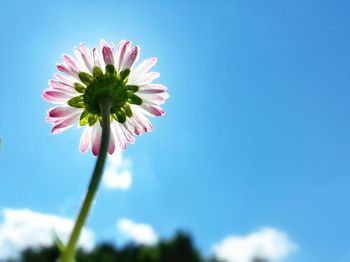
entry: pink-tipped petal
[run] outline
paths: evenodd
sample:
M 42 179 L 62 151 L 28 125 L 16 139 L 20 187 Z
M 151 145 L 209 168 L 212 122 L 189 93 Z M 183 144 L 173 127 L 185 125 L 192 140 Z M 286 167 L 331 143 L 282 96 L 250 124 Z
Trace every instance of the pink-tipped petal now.
M 140 107 L 143 109 L 152 116 L 161 116 L 165 114 L 163 110 L 158 106 L 150 105 L 142 103 Z
M 123 150 L 127 149 L 126 148 L 126 139 L 124 134 L 122 130 L 121 131 L 120 123 L 113 121 L 111 125 L 112 132 L 114 133 L 114 137 L 115 137 L 117 142 L 118 142 L 119 147 Z
M 136 46 L 135 47 L 131 49 L 130 53 L 127 58 L 126 58 L 122 69 L 121 70 L 128 68 L 132 68 L 135 63 L 137 62 L 139 55 L 139 48 L 140 47 Z
M 56 66 L 58 70 L 71 76 L 78 80 L 79 80 L 79 77 L 77 73 L 73 71 L 67 66 L 66 65 L 57 63 Z
M 138 91 L 139 93 L 150 94 L 162 93 L 167 92 L 167 87 L 161 84 L 151 84 L 147 85 L 139 86 L 139 90 Z
M 148 118 L 146 117 L 145 116 L 138 107 L 139 106 L 133 105 L 131 105 L 131 108 L 133 113 L 133 117 L 132 117 L 142 128 L 144 132 L 148 132 L 152 131 L 152 125 Z
M 51 131 L 52 134 L 56 134 L 61 133 L 66 130 L 73 126 L 79 120 L 80 116 L 80 114 L 75 114 L 69 117 L 68 117 L 61 122 L 57 124 L 55 124 Z
M 68 66 L 70 70 L 76 74 L 77 74 L 82 70 L 80 70 L 78 65 L 74 58 L 67 54 L 63 54 L 62 59 L 67 66 Z
M 91 140 L 92 147 L 92 151 L 95 156 L 97 156 L 99 153 L 101 142 L 102 129 L 99 123 L 96 123 L 94 126 L 93 132 L 92 135 L 92 142 Z
M 126 127 L 124 124 L 120 124 L 122 130 L 125 136 L 125 137 L 130 144 L 134 144 L 135 143 L 135 139 L 132 134 Z
M 79 48 L 75 48 L 74 51 L 77 58 L 81 65 L 85 68 L 87 72 L 92 73 L 93 65 L 93 58 L 92 58 L 90 50 L 83 44 L 82 45 L 81 43 Z
M 48 117 L 55 118 L 67 117 L 68 116 L 72 114 L 77 113 L 78 109 L 73 107 L 67 106 L 59 106 L 61 107 L 56 107 L 49 109 L 47 113 Z
M 59 74 L 55 74 L 54 77 L 61 83 L 65 85 L 71 86 L 72 88 L 74 87 L 74 83 L 76 82 L 75 80 L 68 77 L 63 76 Z
M 81 136 L 80 141 L 80 152 L 82 153 L 86 153 L 90 147 L 91 145 L 91 140 L 92 132 L 93 128 L 87 125 L 84 130 Z
M 52 89 L 74 95 L 78 95 L 78 93 L 73 87 L 62 83 L 56 80 L 52 79 L 50 80 L 49 81 L 49 85 Z
M 125 57 L 129 52 L 131 44 L 131 41 L 125 41 L 120 43 L 118 53 L 118 66 L 117 70 L 120 71 L 122 70 L 124 64 L 125 58 Z
M 56 91 L 51 89 L 46 89 L 42 95 L 43 99 L 54 104 L 62 104 L 66 103 L 69 99 L 73 97 L 73 96 L 67 94 L 60 91 Z
M 45 89 L 45 94 L 46 94 L 52 97 L 59 98 L 69 99 L 75 96 L 66 92 L 58 91 L 50 88 L 46 88 L 48 89 Z
M 151 94 L 147 94 L 139 93 L 137 91 L 136 95 L 137 95 L 146 103 L 154 105 L 160 105 L 164 104 L 166 99 L 169 97 L 168 93 Z
M 115 63 L 115 67 L 119 72 L 120 64 L 120 59 L 122 48 L 126 42 L 126 40 L 121 40 L 118 45 L 118 49 L 116 53 L 115 54 L 114 59 Z
M 115 140 L 113 132 L 110 132 L 110 139 L 109 143 L 108 152 L 109 154 L 113 154 L 115 150 Z
M 114 46 L 114 43 L 108 43 L 103 39 L 101 39 L 100 42 L 100 48 L 102 49 L 104 47 L 110 47 L 113 51 Z
M 138 127 L 137 123 L 136 123 L 129 118 L 127 118 L 125 124 L 124 122 L 124 127 L 128 130 L 131 135 L 140 135 L 141 131 Z
M 114 64 L 113 54 L 113 50 L 109 47 L 108 46 L 104 46 L 102 49 L 102 53 L 103 57 L 104 60 L 106 65 L 110 64 Z

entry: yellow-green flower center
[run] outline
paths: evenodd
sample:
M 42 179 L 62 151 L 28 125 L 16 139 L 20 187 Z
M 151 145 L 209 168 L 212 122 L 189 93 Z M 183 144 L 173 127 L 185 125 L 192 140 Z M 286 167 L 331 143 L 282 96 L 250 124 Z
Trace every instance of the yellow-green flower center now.
M 78 108 L 86 108 L 81 115 L 80 122 L 81 126 L 88 124 L 91 126 L 95 124 L 98 119 L 101 120 L 101 116 L 100 105 L 101 101 L 109 101 L 112 105 L 110 115 L 116 120 L 121 123 L 125 122 L 127 117 L 131 117 L 132 115 L 130 104 L 142 105 L 142 99 L 138 96 L 134 94 L 140 88 L 135 85 L 127 85 L 128 78 L 130 73 L 130 69 L 126 69 L 118 73 L 115 69 L 113 65 L 110 64 L 106 66 L 105 75 L 99 67 L 93 67 L 93 76 L 85 72 L 80 72 L 79 77 L 83 84 L 75 83 L 75 89 L 82 94 L 71 99 L 67 102 L 70 106 Z

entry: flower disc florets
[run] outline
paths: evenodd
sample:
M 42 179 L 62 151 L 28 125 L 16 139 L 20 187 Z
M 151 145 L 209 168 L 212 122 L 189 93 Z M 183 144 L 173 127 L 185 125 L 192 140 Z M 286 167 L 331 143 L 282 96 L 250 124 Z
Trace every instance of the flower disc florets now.
M 160 84 L 152 84 L 153 80 L 159 77 L 159 72 L 148 72 L 156 63 L 157 59 L 153 57 L 145 60 L 135 67 L 134 66 L 138 60 L 140 48 L 138 46 L 132 47 L 131 41 L 122 40 L 115 53 L 113 43 L 107 43 L 101 39 L 100 48 L 95 48 L 91 51 L 83 44 L 75 49 L 76 59 L 66 54 L 62 58 L 64 62 L 57 64 L 57 69 L 64 74 L 55 74 L 55 79 L 49 80 L 49 87 L 43 92 L 43 99 L 58 105 L 48 111 L 47 121 L 53 124 L 52 133 L 56 134 L 64 131 L 76 124 L 85 127 L 80 142 L 80 152 L 85 153 L 91 145 L 94 154 L 98 155 L 101 138 L 101 114 L 100 107 L 101 103 L 107 103 L 111 106 L 110 113 L 110 121 L 111 133 L 108 153 L 113 154 L 116 145 L 125 150 L 127 143 L 135 143 L 134 135 L 139 135 L 143 132 L 148 132 L 152 130 L 152 125 L 145 115 L 154 116 L 160 116 L 165 113 L 160 107 L 169 96 L 166 87 Z

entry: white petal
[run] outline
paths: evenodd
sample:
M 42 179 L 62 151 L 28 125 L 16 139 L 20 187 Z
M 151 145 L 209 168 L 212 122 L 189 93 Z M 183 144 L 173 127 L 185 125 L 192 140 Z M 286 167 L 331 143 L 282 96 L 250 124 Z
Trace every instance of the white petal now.
M 82 70 L 92 74 L 93 64 L 93 59 L 90 51 L 84 44 L 80 44 L 80 46 L 79 48 L 75 48 L 74 51 L 77 58 L 80 63 L 84 68 L 86 70 Z
M 117 56 L 118 60 L 116 60 L 117 66 L 117 71 L 120 72 L 123 68 L 124 63 L 129 54 L 131 47 L 131 41 L 121 41 L 119 45 Z
M 146 73 L 157 63 L 157 59 L 156 57 L 152 57 L 143 61 L 131 72 L 131 77 L 134 73 L 134 75 L 138 75 Z
M 151 83 L 154 80 L 160 77 L 160 73 L 156 72 L 148 72 L 148 73 L 137 75 L 132 78 L 129 78 L 128 80 L 128 84 L 141 86 L 142 85 L 147 85 Z
M 155 105 L 160 105 L 164 104 L 166 99 L 169 97 L 168 93 L 151 94 L 147 94 L 136 92 L 135 94 L 139 96 L 143 101 L 143 102 Z
M 114 120 L 113 121 L 111 125 L 112 129 L 112 132 L 114 132 L 114 137 L 116 138 L 121 149 L 124 150 L 126 149 L 126 139 L 124 134 L 120 126 L 120 123 Z
M 85 127 L 80 139 L 80 151 L 81 153 L 85 153 L 87 152 L 91 145 L 92 135 L 93 127 L 92 127 L 88 125 Z
M 102 61 L 101 61 L 99 53 L 97 48 L 93 48 L 93 54 L 94 66 L 99 67 L 101 68 L 104 73 L 104 67 L 102 67 Z

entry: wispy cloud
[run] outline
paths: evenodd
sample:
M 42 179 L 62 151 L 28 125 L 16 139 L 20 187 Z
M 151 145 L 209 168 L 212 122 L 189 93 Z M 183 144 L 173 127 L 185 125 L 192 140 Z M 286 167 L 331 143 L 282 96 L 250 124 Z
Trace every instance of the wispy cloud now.
M 117 227 L 119 231 L 134 242 L 138 244 L 149 245 L 153 245 L 157 243 L 158 241 L 158 237 L 151 225 L 136 223 L 128 219 L 124 218 L 117 220 Z
M 117 151 L 111 156 L 109 156 L 108 165 L 104 173 L 103 177 L 102 184 L 105 188 L 110 190 L 117 189 L 125 190 L 129 189 L 132 183 L 132 178 L 130 170 L 131 165 L 131 161 L 128 159 L 123 159 L 121 151 Z
M 219 243 L 214 245 L 212 249 L 216 257 L 224 261 L 231 262 L 252 262 L 254 258 L 265 259 L 269 261 L 280 261 L 297 248 L 296 244 L 291 241 L 286 233 L 273 228 L 264 228 L 258 231 L 245 236 L 229 236 Z
M 2 209 L 2 218 L 0 225 L 0 259 L 12 258 L 18 256 L 21 250 L 29 247 L 48 246 L 52 245 L 54 242 L 54 232 L 60 237 L 62 241 L 66 242 L 73 226 L 73 221 L 69 219 L 50 214 L 45 214 L 32 211 L 28 209 Z M 80 246 L 86 249 L 91 249 L 94 244 L 94 234 L 89 230 L 83 229 L 79 242 Z

